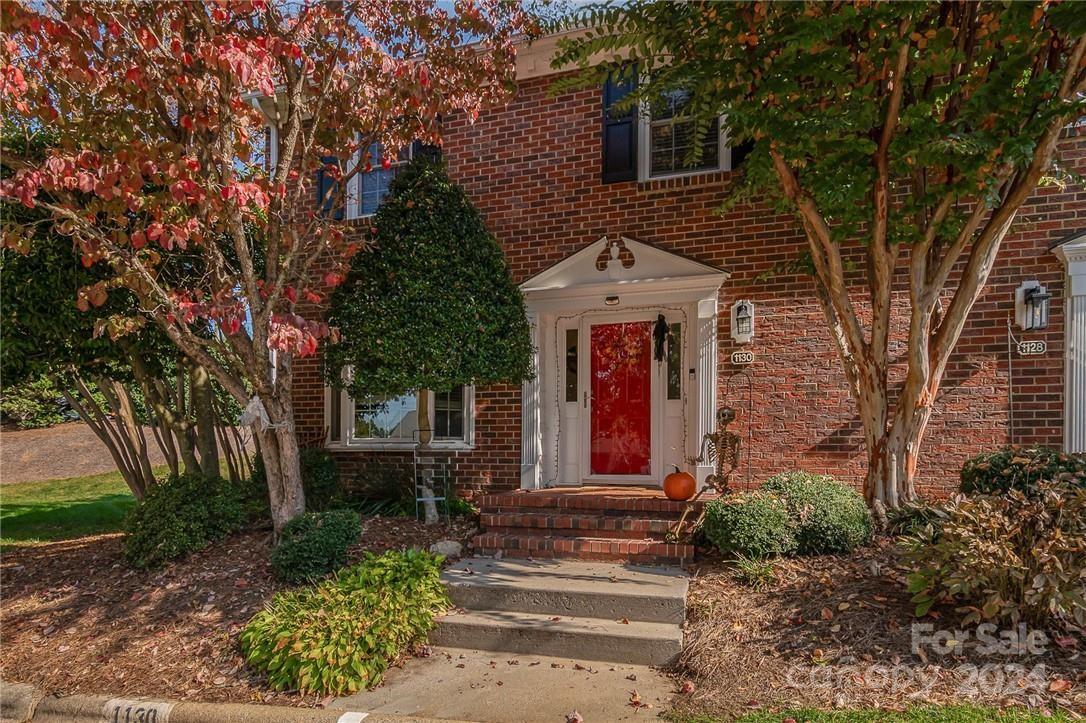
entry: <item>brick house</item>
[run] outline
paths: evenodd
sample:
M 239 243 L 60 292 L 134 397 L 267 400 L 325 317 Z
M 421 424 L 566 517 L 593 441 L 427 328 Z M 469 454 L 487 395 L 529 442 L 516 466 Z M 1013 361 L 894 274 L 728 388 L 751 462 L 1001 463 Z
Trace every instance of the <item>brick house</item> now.
M 704 477 L 710 467 L 692 462 L 722 405 L 738 413 L 730 428 L 743 438 L 738 485 L 755 485 L 772 473 L 799 467 L 859 484 L 864 464 L 861 426 L 807 276 L 777 269 L 805 247 L 796 220 L 755 203 L 717 214 L 742 153 L 728 145 L 726 131 L 707 139 L 701 168 L 682 167 L 687 135 L 681 122 L 634 113 L 617 119 L 603 112 L 624 90 L 619 86 L 552 94 L 554 38 L 546 38 L 525 49 L 518 61 L 519 93 L 508 105 L 482 113 L 473 124 L 464 117 L 447 118 L 443 151 L 451 176 L 466 189 L 503 247 L 515 279 L 523 289 L 537 347 L 537 377 L 526 385 L 458 389 L 436 394 L 432 407 L 438 446 L 449 454 L 459 495 L 592 484 L 656 486 L 673 464 Z M 1006 443 L 1034 443 L 1086 452 L 1086 188 L 1070 185 L 1039 189 L 1021 210 L 949 367 L 923 445 L 920 492 L 935 496 L 952 490 L 964 458 Z M 348 480 L 375 466 L 407 464 L 414 444 L 416 399 L 409 397 L 376 405 L 325 389 L 315 360 L 297 360 L 296 418 L 300 439 L 332 449 Z M 349 219 L 373 213 L 396 167 L 363 176 L 346 213 Z M 1023 330 L 1021 293 L 1038 284 L 1051 296 L 1046 328 Z M 1058 155 L 1064 165 L 1086 173 L 1086 125 L 1069 128 Z M 613 382 L 591 385 L 602 371 Z

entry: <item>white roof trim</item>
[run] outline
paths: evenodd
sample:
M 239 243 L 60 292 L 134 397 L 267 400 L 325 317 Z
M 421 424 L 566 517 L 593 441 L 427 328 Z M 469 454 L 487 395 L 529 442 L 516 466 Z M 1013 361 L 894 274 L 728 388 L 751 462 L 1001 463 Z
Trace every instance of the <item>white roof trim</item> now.
M 523 282 L 520 289 L 527 295 L 550 295 L 546 292 L 591 292 L 603 288 L 621 288 L 626 286 L 647 287 L 671 286 L 680 288 L 714 283 L 718 286 L 730 276 L 729 272 L 718 268 L 625 236 L 609 241 L 606 235 L 575 252 L 566 258 Z M 634 259 L 632 266 L 626 267 L 619 260 L 612 258 L 603 270 L 598 269 L 596 263 L 599 256 L 617 243 L 626 248 Z

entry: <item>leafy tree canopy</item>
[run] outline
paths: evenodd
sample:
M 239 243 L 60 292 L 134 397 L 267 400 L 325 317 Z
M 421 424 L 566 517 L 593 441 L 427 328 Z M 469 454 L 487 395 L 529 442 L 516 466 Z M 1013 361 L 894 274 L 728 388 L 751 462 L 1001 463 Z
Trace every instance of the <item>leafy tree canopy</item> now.
M 531 343 L 522 294 L 513 282 L 499 246 L 463 190 L 449 179 L 443 163 L 420 155 L 398 175 L 373 221 L 372 249 L 356 256 L 344 283 L 333 294 L 329 323 L 339 328 L 343 340 L 327 347 L 326 368 L 331 383 L 341 384 L 343 368 L 353 369 L 348 388 L 357 399 L 367 395 L 396 395 L 419 389 L 443 390 L 460 384 L 518 382 L 530 376 Z

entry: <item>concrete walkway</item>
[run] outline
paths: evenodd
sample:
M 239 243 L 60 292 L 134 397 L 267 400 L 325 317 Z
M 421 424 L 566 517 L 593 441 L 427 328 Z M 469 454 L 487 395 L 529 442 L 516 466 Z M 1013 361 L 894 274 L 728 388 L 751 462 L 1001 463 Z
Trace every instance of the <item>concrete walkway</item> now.
M 334 701 L 329 708 L 366 710 L 374 713 L 478 721 L 482 723 L 507 723 L 512 720 L 527 723 L 563 723 L 570 712 L 577 709 L 586 723 L 654 719 L 669 708 L 675 682 L 653 669 L 645 666 L 593 662 L 508 653 L 441 648 L 434 648 L 430 658 L 412 660 L 404 669 L 390 669 L 381 687 Z M 630 703 L 635 690 L 644 708 L 636 708 Z

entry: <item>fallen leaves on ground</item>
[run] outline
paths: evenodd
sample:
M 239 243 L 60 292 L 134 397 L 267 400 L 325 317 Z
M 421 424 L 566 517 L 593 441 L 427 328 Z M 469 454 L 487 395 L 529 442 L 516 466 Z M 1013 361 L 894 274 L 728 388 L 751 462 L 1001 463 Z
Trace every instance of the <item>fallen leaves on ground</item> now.
M 976 639 L 951 644 L 945 654 L 929 647 L 913 652 L 913 623 L 930 623 L 934 631 L 977 630 L 961 623 L 961 615 L 945 607 L 918 621 L 904 583 L 909 571 L 898 558 L 892 540 L 880 537 L 870 546 L 848 555 L 775 560 L 777 582 L 763 590 L 754 590 L 735 581 L 731 567 L 720 560 L 703 560 L 690 584 L 683 651 L 675 674 L 688 678 L 697 691 L 676 701 L 681 713 L 727 716 L 766 706 L 774 708 L 886 706 L 947 703 L 964 699 L 991 705 L 1025 705 L 1086 711 L 1086 687 L 1073 682 L 1086 665 L 1086 638 L 1078 631 L 1053 633 L 1044 654 L 1025 656 L 981 655 Z M 870 672 L 878 669 L 907 671 L 910 676 L 880 683 Z M 1030 673 L 1039 664 L 1043 672 L 1021 691 L 1020 675 L 1011 665 Z M 961 692 L 971 682 L 982 690 Z M 1001 669 L 984 674 L 985 664 Z M 997 677 L 1002 683 L 982 687 Z
M 4 643 L 0 651 L 0 679 L 36 684 L 50 692 L 140 695 L 215 702 L 257 702 L 312 706 L 322 703 L 319 697 L 269 691 L 260 677 L 249 673 L 239 652 L 236 637 L 243 626 L 282 585 L 275 581 L 268 566 L 269 532 L 251 531 L 238 534 L 155 572 L 136 572 L 126 565 L 121 554 L 123 537 L 117 534 L 5 549 L 0 564 L 4 583 L 0 614 Z M 440 524 L 428 528 L 412 518 L 364 518 L 361 542 L 350 551 L 355 560 L 365 551 L 380 552 L 414 546 L 424 548 L 444 538 L 468 542 L 474 530 L 473 520 L 454 520 L 452 529 Z

